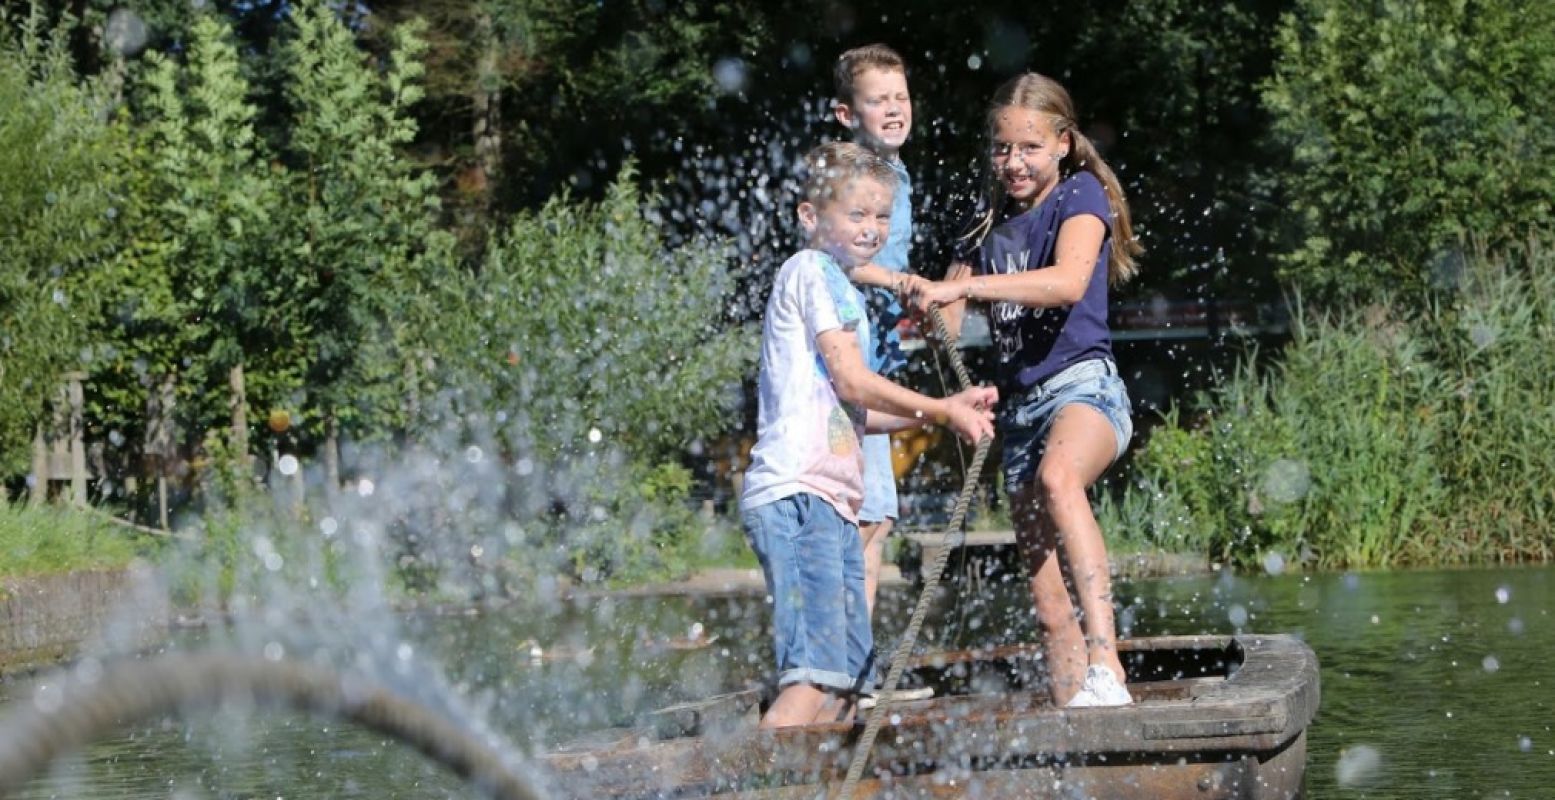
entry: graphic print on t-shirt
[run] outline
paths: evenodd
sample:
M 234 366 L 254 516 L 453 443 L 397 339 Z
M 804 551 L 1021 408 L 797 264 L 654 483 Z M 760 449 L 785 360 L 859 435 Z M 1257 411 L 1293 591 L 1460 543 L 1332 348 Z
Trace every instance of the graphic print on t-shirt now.
M 1036 309 L 1005 301 L 993 303 L 992 312 L 1001 362 L 1009 362 L 1020 352 L 1024 344 L 1023 325 L 1015 324 L 1024 314 L 1029 314 L 1032 319 L 1038 319 L 1046 309 Z M 1018 274 L 1026 272 L 1030 268 L 1031 248 L 1004 250 L 1005 262 L 1002 267 L 995 265 L 992 271 L 1001 274 Z M 999 237 L 1001 232 L 996 230 L 993 236 Z

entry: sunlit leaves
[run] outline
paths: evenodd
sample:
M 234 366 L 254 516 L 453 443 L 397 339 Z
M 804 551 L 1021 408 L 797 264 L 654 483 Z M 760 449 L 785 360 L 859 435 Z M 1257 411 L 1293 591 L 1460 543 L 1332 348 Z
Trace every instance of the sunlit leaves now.
M 82 273 L 110 250 L 109 232 L 117 215 L 115 156 L 119 145 L 115 130 L 105 122 L 107 103 L 98 83 L 78 79 L 70 63 L 66 29 L 45 30 L 40 10 L 23 17 L 0 17 L 0 475 L 25 466 L 32 435 L 59 383 L 61 372 L 82 366 L 78 360 L 92 299 L 81 291 Z
M 1551 227 L 1555 214 L 1555 102 L 1539 88 L 1555 80 L 1555 6 L 1496 1 L 1472 4 L 1419 0 L 1359 4 L 1342 0 L 1304 0 L 1279 30 L 1279 59 L 1274 78 L 1264 87 L 1263 100 L 1274 116 L 1274 130 L 1293 156 L 1296 168 L 1282 178 L 1292 203 L 1297 246 L 1286 261 L 1287 274 L 1309 289 L 1371 297 L 1387 287 L 1435 288 L 1427 266 L 1443 252 L 1462 248 L 1470 241 L 1498 247 Z

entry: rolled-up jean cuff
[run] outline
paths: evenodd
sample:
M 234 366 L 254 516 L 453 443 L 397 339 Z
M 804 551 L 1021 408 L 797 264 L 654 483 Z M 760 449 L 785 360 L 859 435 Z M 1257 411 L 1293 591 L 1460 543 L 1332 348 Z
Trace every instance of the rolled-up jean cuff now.
M 794 668 L 781 672 L 778 679 L 778 688 L 801 683 L 808 684 L 838 693 L 852 693 L 859 690 L 868 691 L 873 686 L 856 687 L 857 681 L 842 673 L 811 668 Z

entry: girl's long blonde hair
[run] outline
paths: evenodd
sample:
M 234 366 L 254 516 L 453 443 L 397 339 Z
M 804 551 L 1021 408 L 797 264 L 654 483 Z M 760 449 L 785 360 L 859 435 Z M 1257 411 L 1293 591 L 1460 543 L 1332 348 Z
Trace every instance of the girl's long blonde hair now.
M 1068 175 L 1077 170 L 1090 171 L 1104 187 L 1112 219 L 1112 243 L 1108 258 L 1108 277 L 1111 285 L 1119 285 L 1134 277 L 1138 270 L 1136 257 L 1144 251 L 1133 233 L 1130 213 L 1121 184 L 1090 141 L 1078 128 L 1073 103 L 1068 93 L 1058 82 L 1037 73 L 1025 73 L 1009 80 L 996 91 L 987 113 L 988 131 L 993 131 L 998 113 L 1005 108 L 1016 107 L 1029 109 L 1049 116 L 1056 134 L 1069 133 L 1072 143 L 1067 155 L 1060 161 L 1061 175 Z M 962 239 L 977 244 L 992 230 L 1005 203 L 1004 189 L 996 174 L 990 172 L 985 183 L 986 210 Z

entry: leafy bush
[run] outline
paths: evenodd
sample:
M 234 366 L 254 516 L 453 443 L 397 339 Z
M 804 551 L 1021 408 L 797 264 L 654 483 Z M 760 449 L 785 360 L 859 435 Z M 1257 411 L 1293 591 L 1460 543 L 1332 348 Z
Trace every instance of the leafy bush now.
M 749 328 L 724 322 L 735 286 L 724 245 L 705 241 L 668 251 L 629 165 L 600 203 L 575 203 L 562 195 L 534 213 L 521 213 L 492 240 L 478 274 L 471 280 L 465 310 L 450 312 L 449 351 L 443 354 L 449 407 L 476 440 L 490 440 L 521 468 L 516 507 L 545 523 L 550 541 L 570 551 L 575 572 L 612 576 L 677 562 L 671 552 L 699 538 L 701 530 L 686 510 L 689 487 L 677 462 L 689 450 L 739 423 L 740 382 L 754 361 L 756 341 Z
M 1555 216 L 1555 97 L 1545 88 L 1555 83 L 1555 4 L 1495 0 L 1474 3 L 1416 0 L 1358 3 L 1351 0 L 1301 0 L 1280 27 L 1276 75 L 1264 86 L 1263 98 L 1274 118 L 1274 135 L 1288 146 L 1295 164 L 1281 178 L 1290 201 L 1296 246 L 1285 262 L 1286 275 L 1307 289 L 1372 298 L 1389 289 L 1453 284 L 1461 269 L 1466 241 L 1478 240 L 1496 249 L 1536 231 L 1549 231 Z
M 1555 455 L 1540 444 L 1555 435 L 1555 355 L 1548 346 L 1555 329 L 1555 261 L 1534 245 L 1515 258 L 1472 258 L 1460 294 L 1413 314 L 1388 301 L 1333 315 L 1299 314 L 1294 339 L 1267 374 L 1247 363 L 1201 400 L 1199 412 L 1174 411 L 1136 456 L 1125 497 L 1110 508 L 1106 527 L 1128 530 L 1170 548 L 1200 550 L 1224 562 L 1255 564 L 1268 553 L 1326 568 L 1549 558 L 1555 551 Z
M 492 242 L 468 300 L 466 336 L 448 356 L 459 379 L 455 385 L 489 387 L 489 393 L 471 403 L 478 410 L 500 409 L 503 413 L 489 419 L 510 451 L 544 460 L 620 448 L 636 461 L 660 464 L 690 445 L 736 424 L 739 383 L 754 355 L 755 342 L 748 328 L 723 323 L 734 285 L 723 246 L 704 241 L 667 253 L 657 226 L 647 213 L 628 166 L 600 204 L 572 203 L 564 196 L 550 201 L 538 213 L 522 213 Z

